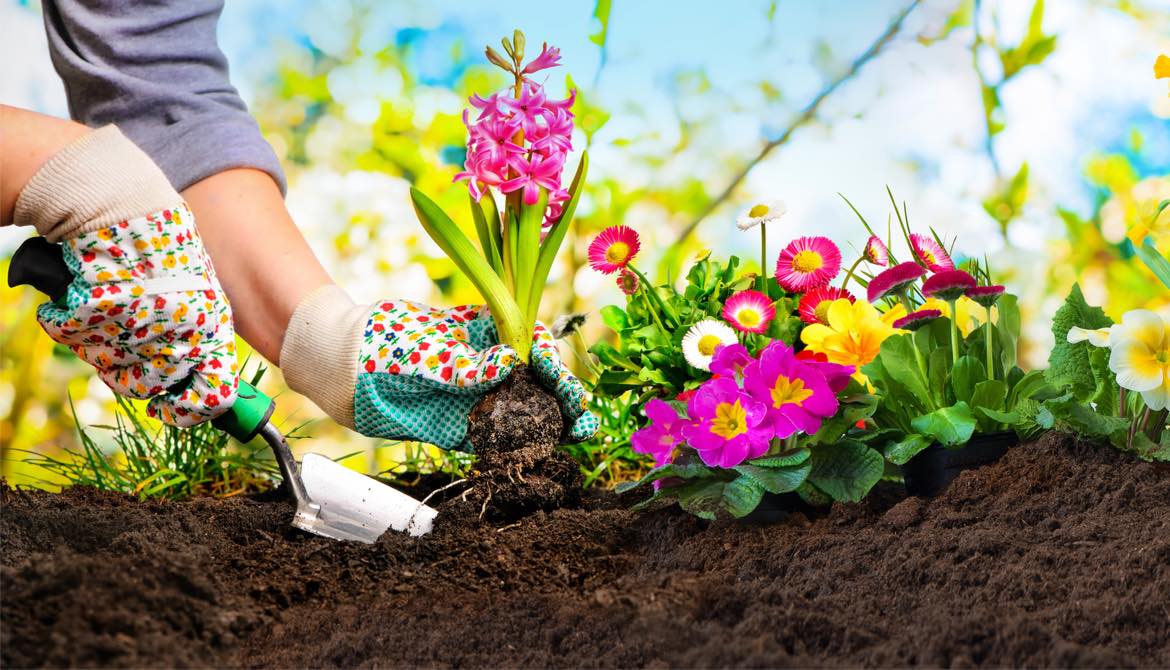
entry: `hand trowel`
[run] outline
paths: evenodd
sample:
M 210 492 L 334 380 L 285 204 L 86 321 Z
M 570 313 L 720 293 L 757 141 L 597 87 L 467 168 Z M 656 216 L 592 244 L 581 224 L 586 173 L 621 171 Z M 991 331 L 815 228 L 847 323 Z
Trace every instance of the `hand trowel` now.
M 311 533 L 334 539 L 374 543 L 388 528 L 418 536 L 430 533 L 437 512 L 409 496 L 372 478 L 349 469 L 320 454 L 307 453 L 298 466 L 285 438 L 270 420 L 276 403 L 242 378 L 239 383 L 237 400 L 228 412 L 213 420 L 212 424 L 244 444 L 260 435 L 273 450 L 282 476 L 297 505 L 292 525 Z M 13 256 L 8 273 L 8 286 L 31 285 L 55 301 L 63 297 L 73 278 L 63 259 L 61 247 L 40 237 L 34 237 L 25 241 Z

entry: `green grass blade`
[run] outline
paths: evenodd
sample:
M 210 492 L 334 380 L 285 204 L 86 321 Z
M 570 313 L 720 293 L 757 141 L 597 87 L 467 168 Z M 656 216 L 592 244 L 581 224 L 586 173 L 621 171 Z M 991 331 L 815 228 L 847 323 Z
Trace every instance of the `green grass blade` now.
M 570 197 L 563 208 L 562 215 L 549 231 L 540 249 L 533 278 L 532 289 L 526 306 L 526 319 L 535 322 L 544 288 L 553 263 L 567 233 L 579 201 L 588 169 L 588 152 L 583 152 L 576 172 L 569 189 Z

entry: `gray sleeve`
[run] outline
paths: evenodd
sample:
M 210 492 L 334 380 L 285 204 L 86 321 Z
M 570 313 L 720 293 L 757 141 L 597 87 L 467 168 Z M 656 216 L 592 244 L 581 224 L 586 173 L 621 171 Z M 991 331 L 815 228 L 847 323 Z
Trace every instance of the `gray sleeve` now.
M 248 167 L 268 172 L 285 192 L 286 182 L 279 161 L 229 79 L 227 59 L 217 45 L 216 28 L 224 0 L 171 0 L 148 2 L 137 0 L 41 0 L 52 62 L 64 83 L 72 118 L 93 127 L 114 123 L 160 166 L 175 188 L 180 191 L 206 177 L 231 168 Z

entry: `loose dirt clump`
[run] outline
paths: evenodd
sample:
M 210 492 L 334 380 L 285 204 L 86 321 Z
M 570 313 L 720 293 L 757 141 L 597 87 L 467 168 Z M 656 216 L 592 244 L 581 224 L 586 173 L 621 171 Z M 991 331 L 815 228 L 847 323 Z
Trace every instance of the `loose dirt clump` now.
M 582 480 L 577 463 L 557 448 L 564 429 L 564 421 L 556 398 L 540 384 L 529 366 L 520 366 L 498 387 L 487 394 L 473 409 L 470 415 L 468 436 L 478 455 L 476 469 L 469 478 L 470 493 L 462 499 L 480 507 L 481 515 L 496 521 L 508 521 L 521 518 L 539 510 L 549 511 L 577 504 Z
M 1060 435 L 1012 449 L 999 463 L 962 474 L 938 499 L 905 498 L 889 487 L 859 505 L 838 505 L 822 517 L 795 514 L 775 523 L 703 522 L 670 507 L 631 514 L 609 494 L 587 494 L 578 508 L 535 513 L 515 523 L 487 523 L 451 489 L 432 534 L 420 539 L 389 533 L 372 546 L 336 543 L 288 528 L 292 508 L 278 496 L 154 504 L 79 488 L 57 495 L 0 489 L 0 662 L 1 666 L 430 667 L 943 667 L 1168 667 L 1170 659 L 1170 470 Z

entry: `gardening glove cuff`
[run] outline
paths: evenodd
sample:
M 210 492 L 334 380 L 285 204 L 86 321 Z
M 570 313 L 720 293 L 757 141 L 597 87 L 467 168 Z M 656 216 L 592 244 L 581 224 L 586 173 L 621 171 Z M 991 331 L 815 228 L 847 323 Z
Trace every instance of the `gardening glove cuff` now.
M 362 334 L 371 313 L 371 306 L 356 305 L 344 290 L 335 285 L 326 285 L 310 293 L 296 308 L 287 328 L 280 355 L 280 365 L 290 388 L 310 399 L 335 421 L 348 428 L 354 429 L 354 396 Z
M 110 125 L 89 133 L 60 151 L 47 161 L 25 186 L 15 203 L 14 224 L 34 226 L 40 235 L 52 242 L 70 239 L 175 206 L 181 199 L 162 172 L 149 157 L 114 126 Z

